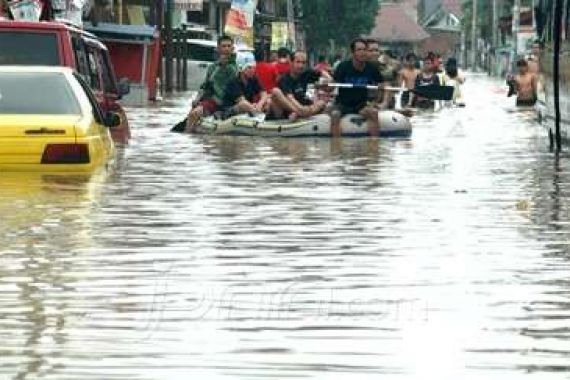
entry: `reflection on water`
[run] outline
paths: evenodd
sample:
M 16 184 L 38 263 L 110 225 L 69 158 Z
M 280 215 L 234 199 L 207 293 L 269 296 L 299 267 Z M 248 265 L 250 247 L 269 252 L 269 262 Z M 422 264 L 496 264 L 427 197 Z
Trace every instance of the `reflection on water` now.
M 166 132 L 186 111 L 187 99 L 171 99 L 160 106 L 130 110 L 134 138 L 111 169 L 93 178 L 2 175 L 0 179 L 0 379 L 68 379 L 309 378 L 517 379 L 524 375 L 539 378 L 564 378 L 568 373 L 570 298 L 569 268 L 568 157 L 554 158 L 547 150 L 547 140 L 529 113 L 516 112 L 491 90 L 499 84 L 482 78 L 469 78 L 468 107 L 417 116 L 412 140 L 391 141 L 370 139 L 270 139 L 174 135 Z

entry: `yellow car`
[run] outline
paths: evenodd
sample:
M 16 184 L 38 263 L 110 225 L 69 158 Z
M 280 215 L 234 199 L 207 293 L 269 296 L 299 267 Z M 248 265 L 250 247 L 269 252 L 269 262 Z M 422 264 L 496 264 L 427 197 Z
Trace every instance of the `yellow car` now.
M 8 171 L 70 172 L 75 173 L 92 171 L 106 162 L 114 155 L 114 148 L 109 129 L 119 125 L 121 121 L 119 115 L 114 113 L 103 114 L 93 94 L 83 79 L 68 68 L 60 67 L 12 66 L 0 66 L 0 172 Z

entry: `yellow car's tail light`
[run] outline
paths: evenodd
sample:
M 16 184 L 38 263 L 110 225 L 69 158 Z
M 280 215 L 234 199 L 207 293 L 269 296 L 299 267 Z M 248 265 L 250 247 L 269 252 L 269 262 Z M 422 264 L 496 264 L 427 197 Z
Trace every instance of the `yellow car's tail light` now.
M 41 164 L 86 164 L 90 162 L 88 144 L 48 144 L 45 148 L 42 157 Z

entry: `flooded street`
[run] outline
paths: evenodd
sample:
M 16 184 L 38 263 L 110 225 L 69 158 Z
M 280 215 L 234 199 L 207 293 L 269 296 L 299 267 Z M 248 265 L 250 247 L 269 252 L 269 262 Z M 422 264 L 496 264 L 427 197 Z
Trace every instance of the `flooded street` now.
M 557 161 L 548 150 L 548 138 L 529 113 L 514 112 L 514 101 L 495 90 L 503 83 L 474 75 L 465 86 L 467 107 L 416 116 L 411 140 L 329 139 L 274 139 L 173 135 L 167 130 L 185 114 L 188 99 L 175 98 L 153 107 L 129 110 L 133 139 L 109 169 L 90 178 L 1 174 L 0 189 L 0 379 L 107 379 L 407 379 L 567 379 L 570 373 L 570 206 L 570 158 L 566 154 Z

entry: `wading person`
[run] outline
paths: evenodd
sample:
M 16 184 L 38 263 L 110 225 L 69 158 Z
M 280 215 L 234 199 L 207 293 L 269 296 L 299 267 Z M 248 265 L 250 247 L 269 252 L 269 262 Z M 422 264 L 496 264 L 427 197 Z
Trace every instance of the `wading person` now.
M 449 58 L 445 65 L 445 81 L 446 85 L 453 86 L 454 88 L 452 103 L 459 105 L 463 105 L 465 104 L 461 101 L 462 97 L 461 90 L 461 85 L 465 82 L 465 78 L 458 68 L 457 61 L 455 58 Z
M 417 60 L 417 56 L 413 53 L 408 53 L 405 58 L 403 68 L 400 70 L 398 80 L 398 85 L 403 84 L 404 87 L 409 90 L 413 90 L 415 87 L 415 83 L 417 78 L 420 73 L 416 66 Z M 403 107 L 411 107 L 413 103 L 413 93 L 410 91 L 405 91 L 402 95 L 401 103 Z
M 211 65 L 207 71 L 206 77 L 200 88 L 187 119 L 186 132 L 193 132 L 203 116 L 213 115 L 216 111 L 220 111 L 222 108 L 228 83 L 236 79 L 238 70 L 235 62 L 234 45 L 233 39 L 229 36 L 223 35 L 218 38 L 217 47 L 219 57 L 218 61 Z
M 416 89 L 422 86 L 436 85 L 437 86 L 441 85 L 439 76 L 437 74 L 438 67 L 438 63 L 437 59 L 433 53 L 429 53 L 424 62 L 422 70 L 416 79 L 415 84 Z M 434 107 L 434 101 L 429 99 L 424 98 L 420 96 L 416 96 L 414 100 L 414 105 L 419 108 L 429 109 Z
M 365 118 L 372 136 L 379 136 L 379 131 L 378 108 L 373 105 L 368 105 L 368 94 L 367 85 L 378 85 L 378 92 L 381 93 L 383 79 L 378 69 L 368 62 L 367 41 L 361 38 L 357 38 L 352 41 L 350 46 L 351 54 L 351 59 L 341 62 L 338 66 L 334 73 L 333 77 L 336 83 L 341 83 L 354 85 L 354 88 L 340 88 L 335 103 L 331 116 L 331 132 L 334 137 L 341 136 L 340 124 L 340 120 L 343 115 L 352 113 L 359 114 Z
M 532 106 L 536 103 L 537 97 L 537 76 L 529 72 L 528 64 L 525 59 L 521 59 L 517 62 L 518 74 L 513 78 L 514 89 L 517 95 L 516 104 L 518 106 Z

